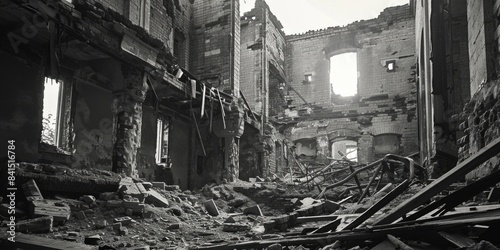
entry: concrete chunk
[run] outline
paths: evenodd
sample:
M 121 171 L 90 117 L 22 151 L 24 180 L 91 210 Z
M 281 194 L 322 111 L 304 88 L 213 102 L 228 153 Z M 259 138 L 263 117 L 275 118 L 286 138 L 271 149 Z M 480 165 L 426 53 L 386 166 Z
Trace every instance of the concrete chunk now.
M 210 215 L 213 216 L 217 216 L 219 215 L 219 211 L 213 199 L 210 199 L 204 203 L 205 208 Z
M 30 207 L 30 211 L 31 215 L 35 217 L 46 216 L 53 216 L 54 221 L 63 223 L 70 218 L 71 210 L 69 206 L 65 203 L 58 200 L 51 200 L 45 199 L 43 200 L 36 200 L 31 202 Z
M 157 207 L 169 207 L 169 201 L 162 195 L 156 191 L 152 189 L 148 191 L 148 195 L 146 198 L 146 203 L 155 205 Z
M 53 220 L 53 218 L 49 216 L 45 216 L 47 217 L 42 217 L 18 222 L 16 226 L 16 232 L 20 232 L 41 233 L 52 232 Z

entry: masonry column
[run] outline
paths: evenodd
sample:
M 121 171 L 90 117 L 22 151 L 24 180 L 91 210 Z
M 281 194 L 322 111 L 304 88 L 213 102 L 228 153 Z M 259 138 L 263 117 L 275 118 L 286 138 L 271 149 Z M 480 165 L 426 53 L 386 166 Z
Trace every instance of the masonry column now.
M 222 118 L 217 120 L 214 125 L 214 133 L 219 137 L 223 137 L 225 142 L 224 147 L 225 151 L 224 153 L 225 157 L 224 161 L 225 163 L 220 172 L 220 178 L 225 180 L 229 182 L 235 182 L 239 177 L 239 137 L 243 134 L 244 128 L 244 113 L 243 108 L 236 106 L 232 106 L 230 111 L 226 111 L 225 121 L 226 125 L 225 129 L 222 122 Z
M 327 163 L 329 163 L 327 156 L 329 156 L 331 151 L 330 150 L 329 142 L 327 134 L 322 136 L 320 136 L 316 137 L 316 147 L 317 151 L 316 160 L 319 161 Z
M 124 78 L 124 89 L 114 93 L 112 109 L 115 115 L 114 140 L 113 154 L 112 156 L 113 162 L 112 171 L 125 174 L 128 176 L 137 176 L 137 153 L 141 140 L 142 114 L 142 104 L 145 98 L 147 89 L 146 79 L 144 77 L 144 73 L 137 69 L 133 68 L 128 65 L 123 64 L 121 68 Z

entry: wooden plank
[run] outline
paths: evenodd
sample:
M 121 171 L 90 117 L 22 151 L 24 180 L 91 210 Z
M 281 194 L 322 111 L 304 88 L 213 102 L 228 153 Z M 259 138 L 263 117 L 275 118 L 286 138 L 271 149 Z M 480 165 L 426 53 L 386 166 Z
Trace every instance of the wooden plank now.
M 201 110 L 201 114 L 200 117 L 202 118 L 204 115 L 205 108 L 205 104 L 206 100 L 205 101 L 206 92 L 206 88 L 207 88 L 205 84 L 203 84 L 202 100 Z
M 500 181 L 500 170 L 498 170 L 466 186 L 461 188 L 450 194 L 436 201 L 435 201 L 411 215 L 402 220 L 405 221 L 415 220 L 438 208 L 443 205 L 442 211 L 444 212 L 448 211 L 452 209 L 458 205 L 470 199 L 480 193 L 485 189 L 489 187 L 493 186 Z
M 314 234 L 286 237 L 278 239 L 250 241 L 233 244 L 228 244 L 209 246 L 203 246 L 196 248 L 199 250 L 203 249 L 206 250 L 222 250 L 249 249 L 253 248 L 257 249 L 264 248 L 277 243 L 283 246 L 294 246 L 301 245 L 314 246 L 331 244 L 338 240 L 343 241 L 353 241 L 358 242 L 366 240 L 384 240 L 388 234 L 398 237 L 404 237 L 408 239 L 421 239 L 426 237 L 431 232 L 463 228 L 478 224 L 488 224 L 493 225 L 500 222 L 500 215 L 494 216 L 476 217 L 463 219 L 458 217 L 452 220 L 444 221 L 431 221 L 424 223 L 415 223 L 411 225 L 402 225 L 396 224 L 379 226 L 375 226 L 367 231 L 348 231 Z
M 1 249 L 18 249 L 18 248 L 26 250 L 97 250 L 99 246 L 92 246 L 79 243 L 61 240 L 52 239 L 29 234 L 16 233 L 15 242 L 5 240 L 7 235 L 3 234 L 0 237 L 4 242 L 3 246 L 7 247 Z
M 415 250 L 404 243 L 404 242 L 398 239 L 392 235 L 388 234 L 387 237 L 390 242 L 395 245 L 397 249 L 404 250 Z
M 225 111 L 224 108 L 220 94 L 220 92 L 216 87 L 216 90 L 218 98 L 221 108 L 222 117 L 223 125 L 224 129 L 226 129 L 225 115 Z
M 357 218 L 349 224 L 345 226 L 343 230 L 350 230 L 360 225 L 377 212 L 384 207 L 395 198 L 398 196 L 409 187 L 410 182 L 409 180 L 405 180 L 405 181 L 399 184 L 398 186 L 388 193 L 381 199 L 376 203 L 374 204 Z
M 473 240 L 463 235 L 456 233 L 442 232 L 437 233 L 443 238 L 454 245 L 459 248 L 466 248 L 476 244 L 477 243 Z
M 200 143 L 203 153 L 204 156 L 206 156 L 205 146 L 204 148 L 204 146 L 202 137 L 200 132 L 196 118 L 196 117 L 193 110 L 192 109 L 191 107 L 191 112 L 196 129 L 199 141 L 200 141 Z M 203 109 L 202 110 L 203 112 Z
M 299 217 L 296 219 L 296 223 L 300 223 L 313 222 L 329 220 L 334 220 L 338 218 L 338 215 L 321 215 L 319 216 L 309 216 Z
M 385 216 L 375 221 L 375 225 L 378 225 L 391 223 L 402 217 L 412 210 L 426 202 L 431 198 L 453 183 L 462 178 L 476 167 L 483 163 L 500 152 L 500 138 L 498 138 L 489 144 L 478 151 L 478 152 L 456 166 L 430 184 L 425 187 L 419 192 L 393 209 Z
M 496 187 L 492 187 L 488 195 L 488 198 L 487 198 L 489 202 L 494 202 L 500 200 L 500 188 Z
M 335 220 L 330 222 L 309 233 L 310 234 L 316 234 L 323 233 L 331 231 L 335 231 L 338 226 L 340 225 L 341 221 L 341 219 L 337 219 Z

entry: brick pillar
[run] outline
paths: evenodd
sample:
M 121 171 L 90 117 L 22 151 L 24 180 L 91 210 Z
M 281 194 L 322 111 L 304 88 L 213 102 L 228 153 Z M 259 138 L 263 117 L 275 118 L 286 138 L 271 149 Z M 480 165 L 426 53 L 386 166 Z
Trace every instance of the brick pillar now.
M 217 120 L 214 124 L 214 133 L 219 137 L 223 137 L 225 144 L 225 150 L 224 154 L 225 156 L 224 165 L 220 172 L 221 179 L 225 179 L 230 182 L 236 181 L 239 177 L 239 137 L 243 134 L 244 128 L 244 112 L 242 108 L 236 108 L 235 106 L 234 110 L 226 111 L 225 122 L 226 120 L 226 126 L 225 130 L 222 122 L 222 118 Z
M 324 135 L 325 136 L 320 136 L 316 137 L 316 147 L 317 151 L 316 156 L 316 161 L 319 161 L 327 163 L 330 161 L 326 157 L 330 155 L 329 150 L 330 150 L 328 136 Z
M 221 177 L 225 179 L 230 182 L 236 181 L 239 177 L 239 138 L 231 136 L 224 137 L 225 141 L 225 168 L 223 172 Z
M 137 157 L 138 147 L 140 149 L 142 120 L 142 104 L 145 98 L 147 87 L 143 72 L 122 64 L 122 70 L 125 81 L 125 89 L 114 93 L 113 102 L 113 111 L 115 115 L 115 123 L 113 155 L 112 154 L 113 164 L 112 169 L 114 172 L 126 174 L 128 176 L 137 176 Z

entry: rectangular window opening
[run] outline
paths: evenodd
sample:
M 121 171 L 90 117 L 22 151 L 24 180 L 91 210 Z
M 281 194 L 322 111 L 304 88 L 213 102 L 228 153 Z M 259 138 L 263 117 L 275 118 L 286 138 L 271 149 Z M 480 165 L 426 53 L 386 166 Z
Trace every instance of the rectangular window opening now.
M 357 52 L 350 52 L 336 55 L 330 58 L 330 81 L 332 88 L 332 94 L 339 95 L 343 97 L 353 96 L 357 94 L 358 73 L 357 68 Z
M 42 114 L 42 129 L 41 142 L 56 146 L 60 146 L 61 143 L 62 125 L 61 113 L 63 110 L 62 102 L 64 93 L 63 92 L 63 82 L 53 79 L 46 77 L 44 83 L 43 103 Z
M 308 84 L 312 82 L 312 74 L 306 74 L 305 73 L 304 78 L 305 76 L 304 83 L 306 83 Z
M 169 120 L 161 118 L 157 119 L 157 138 L 156 154 L 155 156 L 157 165 L 158 164 L 168 164 L 169 142 L 170 127 L 169 124 L 170 124 Z

